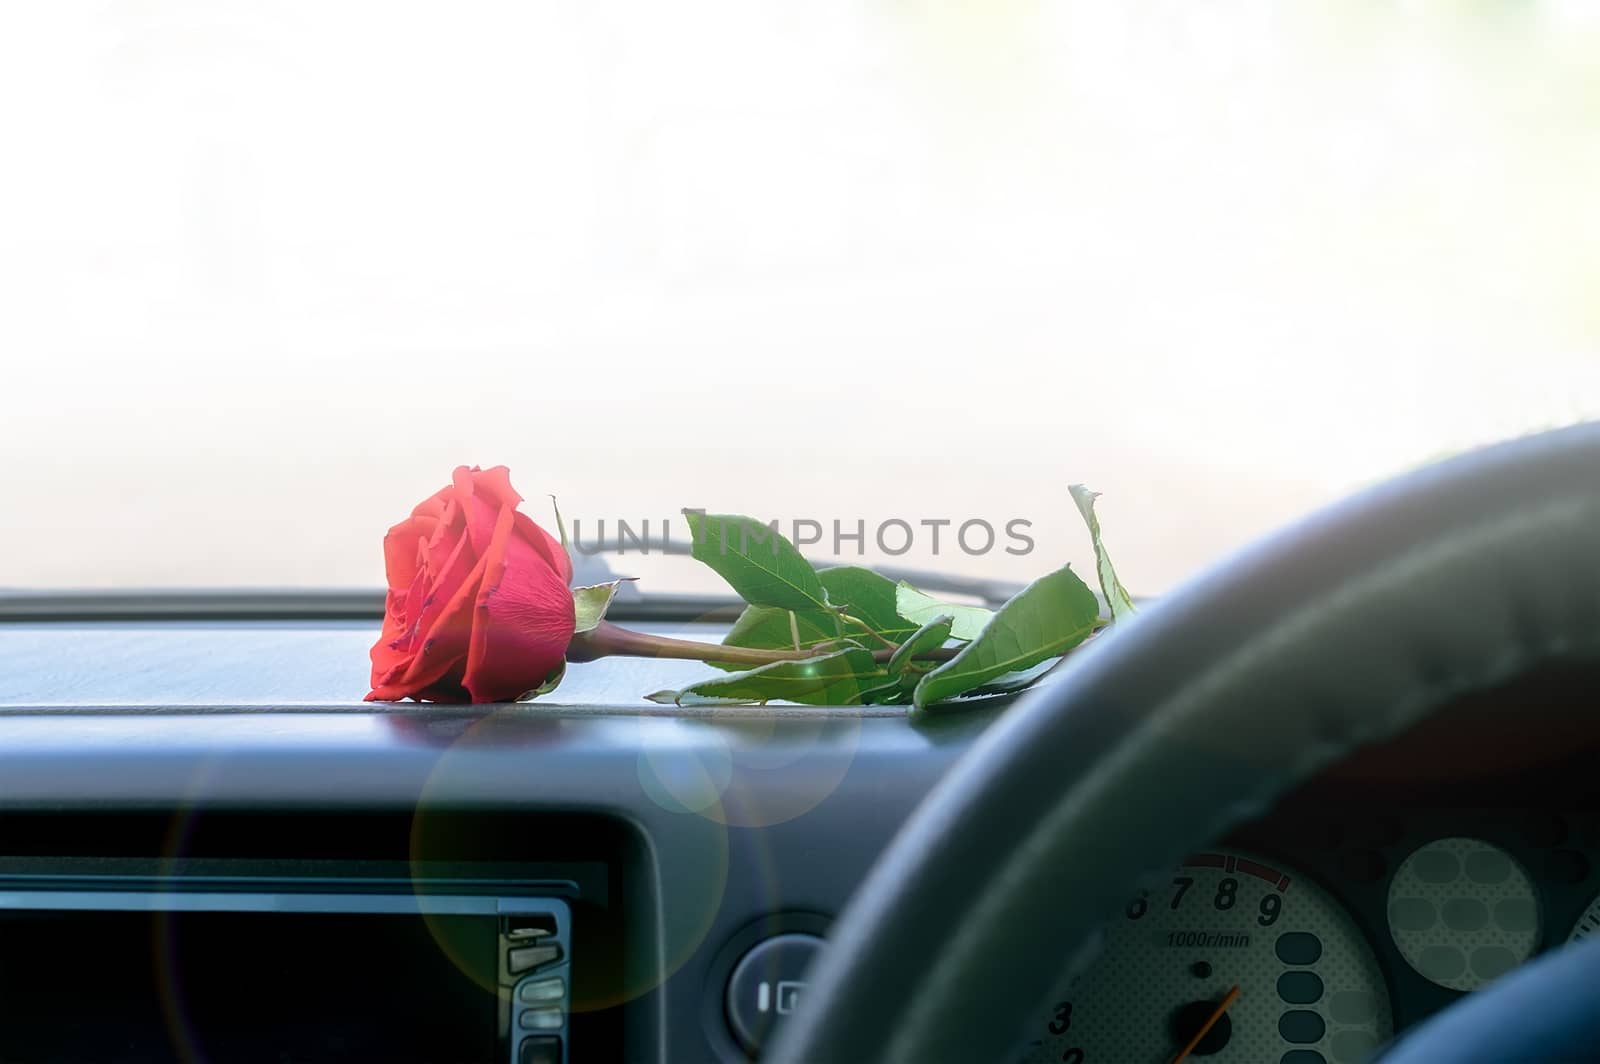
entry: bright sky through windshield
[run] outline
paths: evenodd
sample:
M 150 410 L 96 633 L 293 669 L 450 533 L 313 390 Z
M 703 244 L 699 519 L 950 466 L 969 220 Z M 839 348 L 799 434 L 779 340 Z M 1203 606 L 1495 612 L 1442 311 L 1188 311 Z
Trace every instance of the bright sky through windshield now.
M 381 532 L 463 463 L 508 464 L 536 519 L 556 492 L 569 518 L 657 523 L 687 505 L 868 528 L 864 559 L 1020 580 L 1089 554 L 1065 486 L 1081 479 L 1105 493 L 1100 516 L 1126 583 L 1154 594 L 1252 536 L 1355 487 L 1465 446 L 1600 414 L 1600 10 L 1582 0 L 1493 4 L 1019 3 L 668 4 L 56 2 L 0 11 L 0 144 L 0 348 L 6 355 L 0 586 L 379 585 Z M 1001 543 L 974 555 L 919 534 L 903 556 L 881 552 L 870 531 L 892 521 L 989 521 Z M 609 562 L 661 591 L 714 587 L 691 562 L 632 555 Z M 1029 520 L 1032 554 L 1006 554 L 1003 527 Z

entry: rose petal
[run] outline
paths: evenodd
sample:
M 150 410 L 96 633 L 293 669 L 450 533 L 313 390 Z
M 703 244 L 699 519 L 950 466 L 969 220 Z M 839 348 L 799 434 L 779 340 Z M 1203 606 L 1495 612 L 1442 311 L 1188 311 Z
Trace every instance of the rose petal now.
M 540 685 L 563 660 L 575 627 L 573 600 L 565 578 L 521 536 L 512 534 L 513 520 L 501 521 L 486 559 L 489 567 L 477 603 L 472 642 L 463 682 L 475 702 L 511 700 Z
M 437 518 L 413 516 L 391 527 L 383 539 L 387 583 L 390 590 L 402 590 L 410 587 L 416 577 L 419 564 L 419 545 L 431 537 L 438 524 Z
M 416 688 L 431 683 L 464 660 L 470 639 L 471 609 L 481 579 L 482 565 L 475 562 L 465 537 L 458 539 L 442 574 L 425 574 L 420 590 L 427 592 L 420 602 L 408 601 L 405 613 L 412 619 L 408 628 L 398 636 L 397 657 L 382 656 L 378 647 L 373 647 L 374 687 L 402 683 Z M 379 672 L 380 657 L 388 671 Z
M 498 516 L 505 509 L 490 485 L 484 485 L 480 491 L 478 478 L 483 475 L 478 471 L 459 468 L 454 479 L 455 499 L 465 515 L 466 529 L 474 551 L 481 555 L 488 551 Z
M 570 585 L 573 576 L 570 555 L 557 539 L 524 514 L 518 512 L 515 516 L 517 532 L 559 574 L 563 584 Z
M 419 603 L 407 603 L 414 623 L 414 635 L 421 637 L 428 636 L 449 604 L 468 580 L 478 561 L 464 537 L 457 540 L 447 557 L 437 566 L 432 560 L 424 563 L 425 595 Z
M 463 537 L 465 526 L 461 508 L 453 497 L 446 501 L 436 521 L 435 530 L 423 546 L 424 564 L 437 574 L 445 571 L 450 557 Z
M 486 470 L 474 470 L 471 475 L 475 493 L 481 497 L 488 497 L 502 507 L 514 509 L 523 501 L 523 497 L 514 489 L 510 482 L 508 466 L 500 465 Z
M 411 649 L 421 616 L 428 603 L 427 597 L 431 579 L 425 567 L 420 567 L 417 577 L 405 594 L 403 600 L 394 612 L 399 623 L 394 639 L 407 653 Z
M 379 686 L 385 678 L 404 668 L 411 655 L 411 647 L 407 632 L 406 614 L 403 605 L 398 601 L 404 597 L 398 592 L 390 591 L 387 596 L 385 617 L 379 638 L 368 653 L 372 663 L 371 682 L 374 687 Z
M 468 652 L 472 635 L 474 605 L 483 582 L 485 563 L 481 558 L 459 583 L 451 597 L 441 605 L 442 583 L 431 595 L 435 602 L 426 609 L 415 638 L 421 643 L 414 646 L 414 657 L 398 679 L 413 689 L 429 686 L 463 664 Z M 470 553 L 463 549 L 458 556 L 464 558 Z

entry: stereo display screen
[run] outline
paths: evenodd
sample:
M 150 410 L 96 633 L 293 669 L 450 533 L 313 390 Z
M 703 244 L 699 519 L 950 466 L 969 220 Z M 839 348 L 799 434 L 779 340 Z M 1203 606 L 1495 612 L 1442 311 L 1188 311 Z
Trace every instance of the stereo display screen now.
M 0 1060 L 7 1062 L 216 1062 L 230 1064 L 322 1064 L 347 1061 L 491 1064 L 500 1059 L 496 921 L 492 916 L 301 912 L 11 911 L 0 912 Z

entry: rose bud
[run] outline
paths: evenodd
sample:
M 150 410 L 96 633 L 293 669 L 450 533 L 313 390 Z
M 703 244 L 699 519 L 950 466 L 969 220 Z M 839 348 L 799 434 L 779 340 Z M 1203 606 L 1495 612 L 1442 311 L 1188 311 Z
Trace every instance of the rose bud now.
M 504 465 L 485 470 L 463 466 L 454 469 L 452 484 L 417 506 L 410 517 L 389 529 L 384 544 L 388 588 L 382 633 L 370 653 L 372 664 L 370 701 L 410 698 L 443 702 L 488 702 L 512 700 L 539 687 L 561 667 L 575 628 L 571 562 L 563 545 L 515 508 L 522 500 L 511 485 Z

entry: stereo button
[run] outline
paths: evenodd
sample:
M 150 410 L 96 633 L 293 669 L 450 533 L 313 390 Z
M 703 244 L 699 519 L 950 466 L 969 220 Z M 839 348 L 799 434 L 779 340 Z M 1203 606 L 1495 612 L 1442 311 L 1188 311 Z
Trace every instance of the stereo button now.
M 562 1012 L 557 1008 L 547 1008 L 524 1009 L 519 1016 L 519 1026 L 526 1030 L 557 1030 L 562 1026 L 564 1019 Z
M 564 981 L 560 976 L 550 978 L 533 980 L 520 985 L 517 990 L 517 1000 L 523 1004 L 536 1004 L 561 1000 L 565 990 Z
M 519 1047 L 518 1064 L 562 1064 L 562 1050 L 560 1037 L 538 1036 L 524 1039 Z
M 559 945 L 539 945 L 511 949 L 508 953 L 508 969 L 513 974 L 519 974 L 556 961 L 561 957 L 561 949 Z

